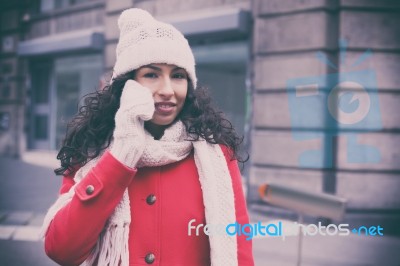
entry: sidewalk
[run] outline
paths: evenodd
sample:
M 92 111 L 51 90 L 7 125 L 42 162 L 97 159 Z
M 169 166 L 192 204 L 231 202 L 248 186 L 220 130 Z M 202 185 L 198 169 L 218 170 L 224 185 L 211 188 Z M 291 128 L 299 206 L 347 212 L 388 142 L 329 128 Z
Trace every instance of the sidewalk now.
M 61 183 L 61 177 L 55 175 L 53 171 L 54 167 L 50 164 L 51 160 L 50 156 L 43 153 L 37 154 L 33 156 L 37 162 L 33 163 L 6 157 L 0 157 L 0 265 L 4 265 L 21 266 L 25 265 L 40 266 L 53 266 L 57 265 L 47 257 L 44 251 L 43 244 L 38 235 L 40 231 L 44 216 L 47 210 L 57 197 L 59 188 Z
M 30 164 L 37 166 L 49 168 L 54 169 L 58 167 L 59 167 L 59 162 L 56 157 L 57 157 L 57 152 L 55 151 L 42 150 L 38 150 L 36 151 L 27 151 L 22 154 L 21 159 L 22 162 Z
M 347 236 L 324 236 L 320 235 L 312 236 L 304 236 L 302 244 L 301 265 L 306 266 L 365 266 L 369 265 L 374 266 L 396 266 L 400 265 L 400 238 L 386 235 L 382 236 L 368 236 L 351 234 Z M 288 236 L 284 240 L 280 237 L 257 237 L 253 239 L 253 252 L 255 259 L 256 265 L 281 266 L 291 266 L 296 265 L 299 247 L 299 240 L 298 236 Z M 266 223 L 277 223 L 278 220 L 268 219 L 264 216 L 250 211 L 251 224 L 259 221 Z M 279 220 L 283 222 L 283 228 L 288 224 L 293 224 L 293 221 Z
M 0 240 L 39 241 L 39 233 L 45 214 L 47 210 L 57 197 L 58 191 L 61 181 L 61 177 L 57 177 L 52 170 L 57 166 L 52 154 L 48 152 L 38 152 L 34 153 L 28 153 L 19 160 L 0 156 Z

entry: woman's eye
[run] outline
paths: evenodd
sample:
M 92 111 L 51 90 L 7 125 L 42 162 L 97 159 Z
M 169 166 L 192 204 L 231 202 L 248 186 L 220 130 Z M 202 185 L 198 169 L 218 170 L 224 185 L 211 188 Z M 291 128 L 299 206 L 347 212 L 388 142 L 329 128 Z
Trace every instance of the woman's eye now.
M 173 78 L 180 79 L 186 79 L 187 78 L 186 74 L 182 73 L 175 73 L 173 76 Z
M 153 72 L 149 73 L 146 73 L 144 76 L 144 77 L 149 78 L 157 78 L 157 74 L 155 73 L 151 73 Z

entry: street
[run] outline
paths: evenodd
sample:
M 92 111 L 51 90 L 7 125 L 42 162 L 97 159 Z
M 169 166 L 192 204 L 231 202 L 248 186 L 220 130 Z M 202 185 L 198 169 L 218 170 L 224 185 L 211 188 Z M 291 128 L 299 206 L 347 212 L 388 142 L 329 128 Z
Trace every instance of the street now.
M 31 163 L 20 160 L 0 157 L 0 265 L 23 266 L 27 265 L 34 266 L 44 266 L 57 265 L 45 256 L 42 242 L 38 236 L 39 231 L 45 212 L 55 199 L 62 178 L 54 175 L 51 167 L 54 162 L 42 156 L 35 155 L 30 157 Z M 301 259 L 302 265 L 315 266 L 380 265 L 389 266 L 400 265 L 400 239 L 392 236 L 386 236 L 379 237 L 350 235 L 346 237 L 308 236 L 303 238 Z M 256 265 L 288 266 L 296 265 L 299 245 L 297 236 L 287 236 L 284 241 L 281 237 L 257 237 L 253 239 L 253 252 Z M 273 218 L 268 219 L 263 215 L 250 209 L 250 215 L 251 223 L 264 222 L 262 223 L 272 222 Z M 291 221 L 283 221 L 284 228 Z
M 0 261 L 0 265 L 10 265 L 14 266 L 33 265 L 43 266 L 57 265 L 45 256 L 42 241 L 38 239 L 38 233 L 45 213 L 57 195 L 58 188 L 61 182 L 61 178 L 54 175 L 50 168 L 39 166 L 8 158 L 0 158 Z

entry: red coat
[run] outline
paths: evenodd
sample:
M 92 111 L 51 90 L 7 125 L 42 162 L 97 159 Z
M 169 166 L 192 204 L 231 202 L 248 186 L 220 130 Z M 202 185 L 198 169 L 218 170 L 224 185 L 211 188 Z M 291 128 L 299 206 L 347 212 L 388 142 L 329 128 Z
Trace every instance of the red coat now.
M 132 220 L 130 225 L 129 244 L 129 257 L 130 265 L 148 265 L 145 260 L 146 254 L 154 253 L 155 261 L 150 265 L 176 266 L 181 265 L 190 266 L 210 265 L 210 249 L 208 237 L 201 229 L 200 235 L 196 237 L 194 229 L 191 236 L 188 235 L 188 224 L 191 219 L 197 220 L 191 225 L 206 224 L 204 209 L 203 198 L 198 175 L 192 152 L 188 157 L 181 161 L 164 166 L 133 169 L 126 167 L 113 157 L 110 153 L 106 152 L 97 164 L 80 183 L 76 188 L 76 192 L 71 202 L 57 213 L 48 230 L 45 239 L 45 250 L 48 256 L 61 265 L 78 265 L 85 260 L 94 246 L 104 226 L 106 221 L 120 201 L 126 188 L 128 188 L 131 207 Z M 241 183 L 241 177 L 236 160 L 230 160 L 227 149 L 222 146 L 232 179 L 233 189 L 235 197 L 236 221 L 241 224 L 249 223 L 248 215 Z M 237 236 L 238 261 L 240 266 L 254 265 L 252 251 L 252 242 L 246 240 L 244 235 Z M 63 183 L 59 193 L 65 193 L 74 185 L 73 176 L 66 175 L 63 179 Z M 89 195 L 85 192 L 90 184 L 94 187 L 93 193 Z

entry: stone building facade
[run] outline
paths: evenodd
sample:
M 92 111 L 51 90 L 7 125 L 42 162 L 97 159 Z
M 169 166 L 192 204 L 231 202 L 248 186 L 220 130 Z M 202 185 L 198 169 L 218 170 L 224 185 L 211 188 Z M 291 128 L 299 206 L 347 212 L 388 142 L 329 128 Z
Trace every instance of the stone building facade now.
M 250 179 L 251 184 L 274 182 L 317 192 L 325 191 L 348 199 L 345 219 L 353 224 L 380 224 L 394 230 L 393 226 L 399 222 L 400 197 L 396 196 L 400 187 L 399 170 L 399 156 L 400 136 L 398 132 L 400 121 L 399 73 L 400 69 L 400 28 L 399 3 L 395 1 L 371 1 L 363 0 L 321 1 L 317 0 L 299 1 L 258 0 L 253 2 L 253 91 L 252 95 L 253 103 L 251 146 L 252 161 Z M 354 110 L 340 111 L 349 107 L 337 100 L 335 110 L 329 110 L 330 95 L 337 97 L 341 94 L 331 94 L 338 84 L 343 84 L 347 93 L 360 101 L 354 103 L 361 109 L 364 103 L 370 108 L 368 113 L 356 114 Z M 352 114 L 359 118 L 352 121 Z
M 91 91 L 108 78 L 115 61 L 115 50 L 118 38 L 117 19 L 121 11 L 130 7 L 139 7 L 149 11 L 158 18 L 172 23 L 184 32 L 190 41 L 196 58 L 200 82 L 208 85 L 217 103 L 243 135 L 251 158 L 244 171 L 249 190 L 248 203 L 258 203 L 257 186 L 266 183 L 277 183 L 311 191 L 332 193 L 348 200 L 346 219 L 356 223 L 379 223 L 390 227 L 400 220 L 400 198 L 396 196 L 400 185 L 399 125 L 400 57 L 400 5 L 397 1 L 343 0 L 286 0 L 216 0 L 194 1 L 172 0 L 26 0 L 21 2 L 1 4 L 0 107 L 0 155 L 20 156 L 24 151 L 34 149 L 57 149 L 62 138 L 66 123 L 76 110 L 76 103 L 81 96 Z M 351 117 L 367 101 L 368 109 L 355 120 Z M 345 86 L 344 92 L 337 90 L 339 84 Z M 277 212 L 273 207 L 266 211 Z M 344 103 L 337 99 L 342 95 Z

